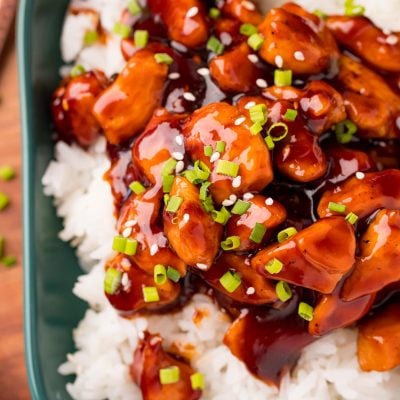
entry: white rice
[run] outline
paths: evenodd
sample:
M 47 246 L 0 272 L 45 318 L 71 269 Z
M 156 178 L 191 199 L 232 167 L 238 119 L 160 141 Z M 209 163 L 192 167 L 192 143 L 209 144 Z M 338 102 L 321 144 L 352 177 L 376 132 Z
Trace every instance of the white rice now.
M 129 367 L 138 339 L 145 330 L 162 334 L 167 348 L 173 344 L 183 346 L 187 344 L 195 346 L 192 365 L 205 375 L 207 384 L 203 398 L 213 400 L 261 400 L 278 399 L 282 400 L 339 399 L 359 400 L 398 399 L 400 391 L 400 368 L 384 373 L 373 372 L 367 374 L 359 369 L 356 354 L 356 329 L 341 329 L 325 337 L 306 348 L 292 374 L 284 377 L 280 391 L 257 380 L 249 373 L 243 363 L 236 359 L 222 343 L 224 333 L 230 324 L 226 317 L 208 297 L 200 294 L 194 296 L 191 302 L 177 314 L 127 320 L 119 317 L 104 296 L 102 288 L 104 261 L 113 254 L 109 251 L 115 234 L 112 196 L 109 186 L 101 177 L 110 165 L 105 153 L 105 141 L 102 137 L 86 153 L 78 146 L 58 142 L 55 151 L 55 160 L 50 163 L 43 178 L 44 192 L 54 197 L 58 215 L 64 219 L 64 228 L 59 235 L 62 240 L 70 242 L 75 248 L 81 264 L 89 273 L 79 277 L 73 292 L 90 305 L 84 318 L 73 332 L 77 351 L 67 356 L 67 361 L 58 369 L 61 374 L 76 374 L 75 382 L 67 385 L 68 392 L 75 400 L 126 399 L 141 400 L 140 389 L 133 383 L 129 375 Z M 87 15 L 71 16 L 66 17 L 61 44 L 65 62 L 75 61 L 89 68 L 101 68 L 109 75 L 120 70 L 124 63 L 119 48 L 119 39 L 112 35 L 106 46 L 100 45 L 83 48 L 83 36 L 85 31 L 94 27 L 93 18 Z M 366 5 L 366 14 L 383 28 L 400 31 L 400 20 L 398 16 L 400 0 L 358 0 L 356 3 Z M 73 5 L 95 8 L 100 13 L 103 26 L 111 30 L 128 0 L 72 0 Z M 316 0 L 301 0 L 297 2 L 310 10 L 318 8 L 327 13 L 342 13 L 342 1 L 334 0 L 321 2 Z M 200 324 L 194 323 L 193 316 L 196 310 L 208 310 Z M 283 1 L 260 1 L 269 6 Z

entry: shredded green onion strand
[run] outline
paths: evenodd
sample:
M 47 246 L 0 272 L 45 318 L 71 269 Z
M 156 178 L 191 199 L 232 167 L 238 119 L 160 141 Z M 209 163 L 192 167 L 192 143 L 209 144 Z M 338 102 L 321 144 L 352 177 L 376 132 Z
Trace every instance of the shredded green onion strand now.
M 219 160 L 217 165 L 217 169 L 216 170 L 217 174 L 226 175 L 226 176 L 235 177 L 238 175 L 239 169 L 239 164 L 226 160 Z
M 104 283 L 104 292 L 110 295 L 111 295 L 115 294 L 121 283 L 122 277 L 122 273 L 121 271 L 114 268 L 108 268 L 105 274 Z
M 208 50 L 218 55 L 222 54 L 224 51 L 224 46 L 215 36 L 211 36 L 208 41 L 206 47 Z
M 214 19 L 218 19 L 220 17 L 221 13 L 221 12 L 218 8 L 212 7 L 211 9 L 210 7 L 209 14 L 210 18 Z
M 140 5 L 137 0 L 131 0 L 130 2 L 129 0 L 128 6 L 127 6 L 130 13 L 135 16 L 136 15 L 140 14 L 142 11 L 142 9 Z
M 205 387 L 205 381 L 203 373 L 197 372 L 190 376 L 192 390 L 203 390 Z
M 342 214 L 346 212 L 346 205 L 333 202 L 329 202 L 328 207 L 329 210 L 335 212 L 340 213 Z
M 312 321 L 314 314 L 314 308 L 308 304 L 304 302 L 300 302 L 298 306 L 298 315 L 302 318 L 307 321 Z
M 130 35 L 131 31 L 131 27 L 120 22 L 116 22 L 113 28 L 113 32 L 119 36 L 120 36 L 123 38 L 128 38 Z
M 155 59 L 157 63 L 161 64 L 165 64 L 170 65 L 173 63 L 173 59 L 169 54 L 165 53 L 156 53 L 154 56 Z
M 262 224 L 257 222 L 254 227 L 250 235 L 249 239 L 255 243 L 259 244 L 260 243 L 261 243 L 263 239 L 266 232 L 266 227 Z
M 289 121 L 295 121 L 296 118 L 298 113 L 297 110 L 293 109 L 288 109 L 284 115 L 284 118 Z
M 133 193 L 134 192 L 137 195 L 139 195 L 145 192 L 146 190 L 146 188 L 138 181 L 133 181 L 129 186 L 129 187 Z
M 235 215 L 242 215 L 251 207 L 251 203 L 238 199 L 231 210 L 231 213 Z
M 336 125 L 335 130 L 336 138 L 339 143 L 344 144 L 349 143 L 352 139 L 353 135 L 357 132 L 357 127 L 351 120 L 347 119 Z
M 283 268 L 283 264 L 279 259 L 275 258 L 273 258 L 265 265 L 265 269 L 268 273 L 273 274 L 277 274 L 281 272 Z
M 354 225 L 357 221 L 359 217 L 355 214 L 356 213 L 351 212 L 350 213 L 346 215 L 345 220 L 351 224 Z
M 170 197 L 166 210 L 167 212 L 176 213 L 179 209 L 183 201 L 183 198 L 179 196 L 173 196 L 171 197 Z
M 264 139 L 265 142 L 269 150 L 273 150 L 275 148 L 275 144 L 271 136 L 269 135 L 267 135 Z
M 171 190 L 175 177 L 172 175 L 164 175 L 162 177 L 163 193 L 169 193 Z
M 154 282 L 158 285 L 162 285 L 166 283 L 167 279 L 167 275 L 165 266 L 161 264 L 158 264 L 154 266 L 154 269 L 153 274 Z
M 0 167 L 0 179 L 1 179 L 5 181 L 9 181 L 15 178 L 16 173 L 14 168 L 10 166 L 4 166 Z
M 174 282 L 177 283 L 181 277 L 181 276 L 178 270 L 170 266 L 168 266 L 167 269 L 167 275 L 168 279 L 169 279 Z
M 89 46 L 93 44 L 98 40 L 98 36 L 97 31 L 93 30 L 94 31 L 87 31 L 84 36 L 84 42 L 85 46 Z
M 265 105 L 263 104 L 257 104 L 250 108 L 249 111 L 250 118 L 253 123 L 258 123 L 262 125 L 266 124 L 267 118 L 267 110 Z
M 225 240 L 221 242 L 221 247 L 224 251 L 228 251 L 233 250 L 239 248 L 241 243 L 240 241 L 240 237 L 238 236 L 230 236 L 225 239 Z
M 225 226 L 231 216 L 231 213 L 224 207 L 222 207 L 220 211 L 214 210 L 211 211 L 211 215 L 214 221 Z
M 151 302 L 158 302 L 160 299 L 158 291 L 156 287 L 150 286 L 144 286 L 143 288 L 142 286 L 142 291 L 144 302 L 148 303 Z
M 163 167 L 161 172 L 162 176 L 169 175 L 171 175 L 174 171 L 176 167 L 177 163 L 177 162 L 175 159 L 171 158 L 167 160 Z
M 258 33 L 254 33 L 248 38 L 247 42 L 250 47 L 254 50 L 256 51 L 260 50 L 263 45 L 264 41 L 264 38 Z
M 354 0 L 345 0 L 344 5 L 345 11 L 344 9 L 344 14 L 347 16 L 359 16 L 364 15 L 365 11 L 365 7 L 361 5 L 354 4 Z
M 238 288 L 241 284 L 241 280 L 240 276 L 236 272 L 228 271 L 218 280 L 224 289 L 231 293 L 238 289 Z
M 178 366 L 171 366 L 167 368 L 163 368 L 159 370 L 159 375 L 160 383 L 164 385 L 165 384 L 172 384 L 178 382 L 180 379 L 180 371 Z
M 149 37 L 149 32 L 146 30 L 136 30 L 134 33 L 134 42 L 136 47 L 139 48 L 144 48 L 147 46 Z
M 292 71 L 290 70 L 282 70 L 278 69 L 274 71 L 274 84 L 279 87 L 288 86 L 292 85 Z
M 292 236 L 298 233 L 298 231 L 293 227 L 289 227 L 283 230 L 278 233 L 277 238 L 278 242 L 280 243 L 286 240 Z
M 292 292 L 290 287 L 287 282 L 281 281 L 279 281 L 276 285 L 275 290 L 279 300 L 283 302 L 285 302 L 291 298 L 292 296 Z
M 250 36 L 257 33 L 258 31 L 257 27 L 252 24 L 248 23 L 245 23 L 240 26 L 240 32 L 241 34 L 246 36 Z
M 213 153 L 213 147 L 210 145 L 208 145 L 204 147 L 204 155 L 208 157 L 210 157 Z
M 203 182 L 200 188 L 200 192 L 199 196 L 200 200 L 205 201 L 207 199 L 208 193 L 208 189 L 211 184 L 211 182 Z
M 254 136 L 261 132 L 263 128 L 261 124 L 257 122 L 255 123 L 250 127 L 250 131 L 253 136 Z
M 15 256 L 9 255 L 7 256 L 6 256 L 1 259 L 1 263 L 6 267 L 11 267 L 15 265 L 17 261 L 17 258 Z
M 223 141 L 218 141 L 216 144 L 216 151 L 220 153 L 223 153 L 225 151 L 226 143 Z
M 267 132 L 268 136 L 275 142 L 283 140 L 288 134 L 289 128 L 288 130 L 288 126 L 285 123 L 281 122 L 276 122 L 271 125 Z M 283 128 L 283 133 L 279 136 L 273 136 L 272 133 L 275 129 L 276 130 L 280 128 Z
M 82 65 L 78 64 L 79 65 L 76 65 L 71 69 L 70 76 L 73 78 L 77 77 L 85 73 L 86 71 L 84 67 Z

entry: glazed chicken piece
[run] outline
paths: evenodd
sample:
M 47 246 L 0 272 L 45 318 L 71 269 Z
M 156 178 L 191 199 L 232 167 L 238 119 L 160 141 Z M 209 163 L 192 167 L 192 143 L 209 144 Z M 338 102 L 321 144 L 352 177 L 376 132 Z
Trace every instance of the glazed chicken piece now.
M 146 310 L 156 310 L 164 307 L 174 302 L 178 297 L 181 291 L 180 285 L 167 279 L 165 283 L 161 285 L 157 285 L 154 280 L 153 272 L 147 273 L 137 266 L 132 258 L 122 254 L 118 254 L 108 261 L 105 267 L 106 271 L 112 269 L 120 272 L 120 279 L 117 287 L 113 293 L 105 293 L 111 305 L 123 316 L 130 316 L 139 311 Z M 146 287 L 156 288 L 159 296 L 158 301 L 150 301 L 145 298 L 143 290 Z
M 346 16 L 331 16 L 326 19 L 326 24 L 336 39 L 340 44 L 378 69 L 390 72 L 400 72 L 400 34 L 396 33 L 386 34 L 372 23 L 368 18 L 361 16 L 356 16 L 352 17 Z
M 238 46 L 224 53 L 223 55 L 215 57 L 210 62 L 209 67 L 211 75 L 221 89 L 228 92 L 244 92 L 256 89 L 256 80 L 262 76 L 262 70 L 249 60 L 248 57 L 251 53 L 250 47 L 245 43 L 243 43 Z
M 104 90 L 107 84 L 107 78 L 101 71 L 95 70 L 84 73 L 76 77 L 67 79 L 65 83 L 54 92 L 52 99 L 51 107 L 53 119 L 56 129 L 64 138 L 73 139 L 83 146 L 88 146 L 96 140 L 102 129 L 91 111 L 97 98 Z
M 391 283 L 400 281 L 400 210 L 383 210 L 379 211 L 374 220 L 369 225 L 367 230 L 360 239 L 360 255 L 357 259 L 355 267 L 350 276 L 346 279 L 342 293 L 342 298 L 347 301 L 355 299 L 366 294 L 375 293 Z
M 172 247 L 181 259 L 187 264 L 203 270 L 209 269 L 219 249 L 223 229 L 222 225 L 214 221 L 210 214 L 205 211 L 201 203 L 199 196 L 199 189 L 185 178 L 177 176 L 174 180 L 170 193 L 171 200 L 174 196 L 181 199 L 182 203 L 176 212 L 169 212 L 166 205 L 163 216 L 165 233 Z
M 263 239 L 264 242 L 269 239 L 274 229 L 285 221 L 287 214 L 285 208 L 278 202 L 260 195 L 256 195 L 251 199 L 246 201 L 250 207 L 248 209 L 243 215 L 232 215 L 226 226 L 226 237 L 233 236 L 238 236 L 240 239 L 240 246 L 234 251 L 249 251 L 257 249 L 260 245 L 250 240 L 251 233 L 257 223 L 262 224 L 266 229 L 266 233 Z
M 131 194 L 121 210 L 117 225 L 117 229 L 120 235 L 139 241 L 136 253 L 132 258 L 139 267 L 148 274 L 153 276 L 154 266 L 157 264 L 162 264 L 166 266 L 170 266 L 178 270 L 182 278 L 186 273 L 186 264 L 168 246 L 166 237 L 161 227 L 158 223 L 158 218 L 161 205 L 161 200 L 162 194 L 157 188 L 153 187 L 140 195 Z
M 391 169 L 378 172 L 366 173 L 362 179 L 353 176 L 331 190 L 326 190 L 323 195 L 318 206 L 318 215 L 322 218 L 328 216 L 335 215 L 329 208 L 329 202 L 332 202 L 346 205 L 346 213 L 352 212 L 360 218 L 367 217 L 379 208 L 395 209 L 400 208 L 400 170 Z
M 210 180 L 212 183 L 210 191 L 215 201 L 219 204 L 232 195 L 240 196 L 249 191 L 260 191 L 272 181 L 273 175 L 269 151 L 261 135 L 252 135 L 250 131 L 251 122 L 248 118 L 240 125 L 235 125 L 235 121 L 242 116 L 237 108 L 226 103 L 212 103 L 195 111 L 185 124 L 183 130 L 186 142 L 186 150 L 193 160 L 199 160 L 206 164 L 211 170 Z M 204 153 L 205 146 L 210 145 L 215 150 L 218 141 L 224 141 L 225 149 L 217 160 L 211 162 L 212 157 L 207 157 Z M 237 176 L 229 176 L 218 172 L 220 167 L 228 160 L 230 166 L 238 169 L 237 174 L 240 180 L 237 185 L 232 183 Z
M 223 5 L 222 12 L 238 20 L 243 23 L 249 23 L 255 25 L 259 25 L 262 21 L 262 16 L 257 9 L 256 5 L 250 0 L 226 0 Z
M 137 52 L 132 56 L 117 78 L 98 98 L 93 107 L 93 111 L 97 119 L 104 130 L 108 141 L 112 144 L 119 144 L 133 137 L 143 129 L 151 117 L 155 109 L 160 105 L 168 72 L 168 66 L 163 63 L 157 63 L 154 57 L 154 53 L 145 49 Z
M 274 302 L 278 300 L 275 290 L 275 285 L 273 282 L 266 280 L 258 274 L 255 274 L 253 269 L 250 266 L 250 262 L 247 256 L 224 253 L 218 259 L 209 270 L 202 274 L 204 279 L 215 289 L 236 301 L 245 304 L 264 304 Z M 221 277 L 229 271 L 232 273 L 237 273 L 240 277 L 240 286 L 232 292 L 227 291 L 220 281 Z
M 307 12 L 299 6 L 293 3 L 289 3 L 279 8 L 272 9 L 259 27 L 260 33 L 264 36 L 265 40 L 260 52 L 260 56 L 267 62 L 280 68 L 288 69 L 292 70 L 294 74 L 316 74 L 328 69 L 333 61 L 334 63 L 338 57 L 338 50 L 335 42 L 331 34 L 325 25 L 324 21 L 313 14 Z
M 176 359 L 175 357 L 164 350 L 162 346 L 163 339 L 158 335 L 153 335 L 146 332 L 144 338 L 139 343 L 134 355 L 134 359 L 130 369 L 131 374 L 133 379 L 140 388 L 142 392 L 143 400 L 159 400 L 163 399 L 178 400 L 199 400 L 202 394 L 202 390 L 192 390 L 190 375 L 191 377 L 195 372 L 189 364 L 184 361 Z M 179 379 L 176 383 L 162 384 L 160 381 L 160 369 L 165 369 L 171 367 L 179 367 Z
M 386 309 L 377 313 L 372 317 L 361 324 L 359 331 L 357 346 L 357 351 L 359 366 L 364 371 L 388 371 L 400 365 L 400 303 L 395 303 L 386 307 Z
M 170 38 L 190 48 L 195 48 L 200 46 L 205 43 L 208 37 L 208 28 L 203 3 L 199 0 L 149 0 L 148 5 L 152 13 L 159 14 L 167 29 Z
M 343 217 L 332 217 L 330 218 L 322 219 L 280 243 L 272 245 L 258 252 L 251 260 L 252 267 L 263 276 L 269 279 L 282 280 L 300 286 L 312 289 L 325 294 L 332 293 L 340 279 L 350 270 L 354 263 L 355 257 L 356 242 L 353 228 Z

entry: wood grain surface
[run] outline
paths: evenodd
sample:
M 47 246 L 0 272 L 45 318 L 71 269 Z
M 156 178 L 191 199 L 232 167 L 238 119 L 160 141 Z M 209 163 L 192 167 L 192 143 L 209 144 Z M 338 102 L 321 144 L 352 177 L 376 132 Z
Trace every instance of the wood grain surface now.
M 6 252 L 17 257 L 18 261 L 16 265 L 10 268 L 6 268 L 0 265 L 0 400 L 24 400 L 30 398 L 27 382 L 24 361 L 22 303 L 22 271 L 21 208 L 21 178 L 20 135 L 18 95 L 17 68 L 14 35 L 11 34 L 0 60 L 0 165 L 12 165 L 17 171 L 17 178 L 9 182 L 0 181 L 0 191 L 6 193 L 11 199 L 10 207 L 0 213 L 0 235 L 6 237 Z

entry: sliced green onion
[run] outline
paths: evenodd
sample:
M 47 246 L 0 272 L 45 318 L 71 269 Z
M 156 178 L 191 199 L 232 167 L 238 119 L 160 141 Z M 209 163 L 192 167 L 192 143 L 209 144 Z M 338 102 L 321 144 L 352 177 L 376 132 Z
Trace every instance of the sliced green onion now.
M 274 71 L 274 84 L 279 87 L 288 86 L 292 85 L 292 71 L 290 70 L 280 70 L 278 69 Z
M 229 293 L 233 293 L 241 284 L 241 278 L 236 272 L 228 271 L 219 279 L 220 284 L 224 287 L 225 291 L 226 289 Z
M 134 42 L 136 47 L 139 48 L 144 48 L 147 46 L 149 37 L 149 32 L 146 30 L 136 30 L 134 33 Z
M 163 198 L 165 205 L 167 205 L 169 201 L 170 197 L 170 195 L 168 194 L 164 194 Z
M 322 19 L 326 19 L 327 18 L 327 14 L 322 11 L 319 9 L 315 9 L 313 12 L 313 14 L 317 16 Z
M 343 213 L 342 214 L 346 212 L 346 205 L 333 202 L 329 202 L 328 207 L 329 210 L 334 212 L 341 213 Z
M 3 166 L 1 167 L 0 168 L 0 179 L 7 181 L 11 180 L 15 177 L 16 173 L 14 168 L 10 166 Z
M 193 390 L 203 390 L 205 387 L 205 382 L 204 375 L 201 373 L 197 372 L 191 375 L 190 374 L 191 386 Z
M 166 209 L 167 212 L 176 213 L 179 209 L 183 201 L 182 197 L 176 196 L 172 196 L 169 201 L 167 206 Z
M 211 184 L 211 182 L 205 182 L 201 185 L 200 189 L 200 193 L 199 196 L 200 200 L 205 201 L 207 199 L 208 193 L 208 189 Z
M 242 215 L 251 207 L 251 203 L 239 199 L 234 205 L 232 209 L 231 208 L 231 213 L 237 215 Z
M 130 35 L 131 31 L 131 27 L 120 22 L 116 22 L 113 28 L 113 32 L 123 38 L 128 38 Z
M 121 252 L 129 256 L 133 256 L 136 254 L 138 245 L 138 241 L 136 239 L 132 239 L 128 238 L 126 241 L 125 248 L 123 252 Z
M 224 152 L 225 151 L 226 143 L 223 141 L 218 141 L 216 144 L 216 151 L 220 153 Z
M 122 273 L 121 271 L 114 268 L 108 268 L 105 274 L 104 283 L 104 290 L 106 294 L 112 295 L 115 293 L 120 285 L 122 278 Z
M 5 241 L 4 237 L 0 236 L 0 260 L 3 257 L 4 253 L 4 249 Z
M 129 187 L 133 193 L 134 192 L 137 195 L 139 195 L 145 192 L 146 190 L 146 188 L 138 181 L 133 181 L 129 186 Z
M 260 50 L 263 45 L 264 41 L 264 38 L 258 33 L 254 33 L 248 38 L 247 42 L 250 47 L 254 50 L 256 51 Z
M 177 162 L 175 159 L 171 158 L 167 160 L 163 167 L 161 172 L 162 176 L 169 175 L 171 175 L 174 171 L 176 167 L 177 163 Z
M 119 252 L 123 252 L 125 249 L 127 238 L 126 238 L 122 236 L 115 236 L 113 240 L 112 250 Z
M 281 122 L 275 122 L 277 123 L 273 123 L 268 130 L 268 135 L 274 142 L 282 140 L 287 136 L 289 130 L 287 125 L 285 123 Z M 274 136 L 271 134 L 273 130 L 275 130 L 278 128 L 283 128 L 283 133 L 279 136 Z
M 93 30 L 94 31 L 87 31 L 84 36 L 84 42 L 85 46 L 89 46 L 93 44 L 98 40 L 98 36 L 97 31 Z
M 218 8 L 212 7 L 211 9 L 210 7 L 209 14 L 210 18 L 214 19 L 218 19 L 220 17 L 221 13 L 221 12 Z
M 224 251 L 228 251 L 233 250 L 239 248 L 241 242 L 240 241 L 240 237 L 238 236 L 230 236 L 225 239 L 225 240 L 221 242 L 221 247 Z
M 178 382 L 180 379 L 180 371 L 178 366 L 171 366 L 167 368 L 163 368 L 159 370 L 159 375 L 160 383 L 164 385 L 165 384 L 172 384 Z
M 165 53 L 156 53 L 154 56 L 155 59 L 157 63 L 161 64 L 165 64 L 169 65 L 173 63 L 173 59 L 169 54 Z
M 212 197 L 211 196 L 207 196 L 205 200 L 202 201 L 202 204 L 206 212 L 211 212 L 211 213 L 215 210 Z
M 275 144 L 271 136 L 269 135 L 267 135 L 264 139 L 265 143 L 266 143 L 269 150 L 273 150 L 275 148 Z
M 240 26 L 240 32 L 241 34 L 246 36 L 250 36 L 257 33 L 258 31 L 257 27 L 252 24 L 248 23 L 245 23 Z
M 255 243 L 259 244 L 260 243 L 261 243 L 263 239 L 266 232 L 266 227 L 262 224 L 257 222 L 254 227 L 250 235 L 249 239 Z
M 213 153 L 213 147 L 210 145 L 208 145 L 204 147 L 204 155 L 208 157 L 210 157 Z
M 70 75 L 73 79 L 74 78 L 83 74 L 87 71 L 85 69 L 82 65 L 78 64 L 79 65 L 75 65 L 71 70 Z
M 6 267 L 10 267 L 15 265 L 17 261 L 17 258 L 15 256 L 9 255 L 7 256 L 6 256 L 1 259 L 1 263 Z
M 345 220 L 351 224 L 354 225 L 357 221 L 359 217 L 354 213 L 350 212 L 350 213 L 346 215 Z
M 278 259 L 277 258 L 273 258 L 265 265 L 265 269 L 268 273 L 272 274 L 276 274 L 280 273 L 283 267 L 283 263 Z
M 131 0 L 130 2 L 129 0 L 128 6 L 127 6 L 130 13 L 135 16 L 136 15 L 140 14 L 142 11 L 142 9 L 140 5 L 137 0 Z
M 167 279 L 167 274 L 165 266 L 161 264 L 158 264 L 154 266 L 154 273 L 153 271 L 154 278 L 154 282 L 158 285 L 162 285 L 166 283 Z
M 239 164 L 226 160 L 219 160 L 217 165 L 217 169 L 216 170 L 217 174 L 226 175 L 226 176 L 235 177 L 238 175 L 239 169 Z
M 158 302 L 160 299 L 158 291 L 156 287 L 150 286 L 144 286 L 143 288 L 142 286 L 142 291 L 144 302 L 148 303 L 151 302 Z
M 224 207 L 222 207 L 220 211 L 214 210 L 211 211 L 211 214 L 214 221 L 225 226 L 231 216 L 230 212 Z
M 296 118 L 298 113 L 297 110 L 293 109 L 288 109 L 284 115 L 284 118 L 289 121 L 295 121 Z
M 199 161 L 195 161 L 193 171 L 195 171 L 197 178 L 197 180 L 202 181 L 206 181 L 209 177 L 211 172 L 207 165 L 201 161 L 197 160 Z
M 253 123 L 258 123 L 262 125 L 266 124 L 267 118 L 267 113 L 266 106 L 263 104 L 259 104 L 252 106 L 249 110 L 249 112 L 250 118 Z
M 283 230 L 278 233 L 277 238 L 278 242 L 280 243 L 286 240 L 292 236 L 298 233 L 298 232 L 295 227 L 290 227 Z
M 162 178 L 163 192 L 165 193 L 169 193 L 172 187 L 175 177 L 172 175 L 163 175 Z
M 314 308 L 308 304 L 304 302 L 300 302 L 298 306 L 298 315 L 302 318 L 307 321 L 312 321 L 314 314 Z
M 208 41 L 206 47 L 208 50 L 218 55 L 222 54 L 224 50 L 224 46 L 215 36 L 211 36 Z
M 167 275 L 168 279 L 169 279 L 174 282 L 177 283 L 181 277 L 181 276 L 178 270 L 172 267 L 168 266 L 167 269 Z
M 250 127 L 250 131 L 253 136 L 254 136 L 261 132 L 263 128 L 261 124 L 257 122 L 255 123 Z
M 349 143 L 352 139 L 353 135 L 357 132 L 357 127 L 351 120 L 347 119 L 336 125 L 335 130 L 336 138 L 339 143 L 344 144 Z
M 344 5 L 345 11 L 344 9 L 344 14 L 347 16 L 359 16 L 364 15 L 365 11 L 365 7 L 361 5 L 354 4 L 354 0 L 345 0 Z
M 279 281 L 276 285 L 275 290 L 279 300 L 283 302 L 285 302 L 291 298 L 292 296 L 292 292 L 290 287 L 287 283 L 283 281 Z

